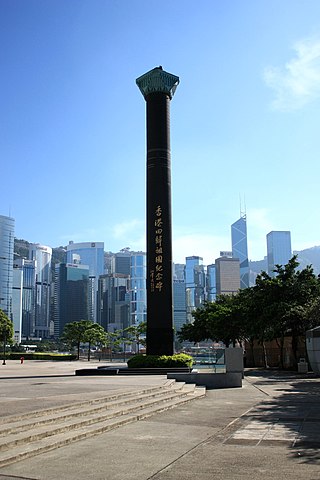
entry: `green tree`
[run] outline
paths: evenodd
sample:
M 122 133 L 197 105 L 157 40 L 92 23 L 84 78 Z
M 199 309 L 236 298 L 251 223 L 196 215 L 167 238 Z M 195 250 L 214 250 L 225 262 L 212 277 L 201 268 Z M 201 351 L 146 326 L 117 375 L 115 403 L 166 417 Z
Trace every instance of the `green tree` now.
M 245 333 L 243 329 L 243 325 L 240 307 L 237 296 L 222 295 L 217 298 L 216 302 L 207 302 L 201 307 L 195 310 L 192 315 L 194 319 L 194 323 L 184 325 L 178 334 L 179 339 L 182 341 L 187 340 L 195 343 L 206 340 L 219 341 L 223 341 L 227 347 L 231 344 L 242 341 Z
M 146 322 L 142 322 L 139 324 L 130 326 L 123 330 L 125 336 L 129 339 L 131 339 L 132 343 L 136 343 L 136 353 L 139 353 L 139 348 L 140 344 L 145 345 L 145 336 L 147 328 L 147 324 Z
M 103 327 L 99 324 L 90 322 L 91 324 L 86 330 L 84 336 L 84 341 L 89 343 L 88 344 L 88 361 L 90 361 L 91 351 L 91 345 L 96 343 L 105 344 L 106 342 L 107 335 Z
M 79 321 L 71 322 L 65 325 L 61 340 L 68 342 L 72 345 L 76 345 L 77 349 L 77 358 L 79 361 L 80 355 L 80 344 L 86 342 L 86 335 L 87 331 L 93 324 L 93 322 L 86 320 Z
M 320 279 L 315 275 L 310 265 L 299 272 L 297 256 L 293 256 L 286 265 L 276 265 L 273 278 L 265 272 L 258 275 L 255 286 L 242 290 L 232 296 L 221 296 L 213 303 L 207 303 L 193 312 L 194 322 L 183 326 L 178 335 L 181 341 L 186 340 L 197 342 L 208 339 L 222 341 L 227 345 L 237 342 L 241 343 L 244 339 L 248 340 L 253 350 L 253 343 L 255 339 L 263 346 L 265 366 L 269 366 L 264 342 L 274 340 L 278 343 L 280 351 L 280 366 L 283 367 L 284 337 L 290 334 L 292 341 L 292 349 L 295 361 L 297 362 L 299 338 L 303 337 L 306 330 L 313 327 L 318 321 L 320 310 Z
M 7 364 L 6 363 L 6 344 L 8 343 L 12 343 L 14 334 L 14 328 L 13 323 L 4 312 L 4 311 L 0 309 L 0 340 L 3 344 L 3 365 Z

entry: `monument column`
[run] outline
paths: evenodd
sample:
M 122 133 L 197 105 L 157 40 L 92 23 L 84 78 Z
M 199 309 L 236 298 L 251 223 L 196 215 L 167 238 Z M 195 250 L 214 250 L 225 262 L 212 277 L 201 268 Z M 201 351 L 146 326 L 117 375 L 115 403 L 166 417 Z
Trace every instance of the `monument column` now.
M 157 67 L 135 80 L 146 101 L 147 117 L 147 251 L 147 354 L 154 355 L 172 355 L 174 350 L 173 343 L 174 339 L 173 324 L 172 259 L 171 183 L 170 132 L 170 101 L 179 82 L 179 77 L 166 72 L 161 67 Z

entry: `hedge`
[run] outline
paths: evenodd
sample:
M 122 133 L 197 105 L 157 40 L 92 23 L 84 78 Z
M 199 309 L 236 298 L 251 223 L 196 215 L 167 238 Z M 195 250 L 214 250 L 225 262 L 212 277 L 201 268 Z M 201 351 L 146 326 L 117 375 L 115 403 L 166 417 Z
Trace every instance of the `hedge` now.
M 30 360 L 40 360 L 61 361 L 70 361 L 77 360 L 77 356 L 74 354 L 45 353 L 41 352 L 38 353 L 34 352 L 6 352 L 6 359 L 11 360 L 20 360 L 21 357 L 23 357 L 25 361 Z
M 187 367 L 191 368 L 193 363 L 193 359 L 191 356 L 184 354 L 175 354 L 171 356 L 162 355 L 162 356 L 138 354 L 130 358 L 127 362 L 128 368 L 158 368 L 169 367 L 167 368 Z

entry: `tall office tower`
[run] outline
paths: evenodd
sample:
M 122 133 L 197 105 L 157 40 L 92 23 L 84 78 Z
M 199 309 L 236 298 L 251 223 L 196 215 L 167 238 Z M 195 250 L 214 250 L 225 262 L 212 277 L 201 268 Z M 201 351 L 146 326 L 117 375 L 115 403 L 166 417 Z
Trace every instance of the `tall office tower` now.
M 276 264 L 283 265 L 288 263 L 292 256 L 291 243 L 291 236 L 290 231 L 272 231 L 267 234 L 267 253 L 268 273 L 271 277 L 275 277 L 274 269 Z
M 55 280 L 54 284 L 55 288 L 55 296 L 54 334 L 55 338 L 60 337 L 66 324 L 75 321 L 88 320 L 89 314 L 89 266 L 76 264 L 61 263 L 56 265 L 55 270 Z
M 22 305 L 23 283 L 23 270 L 14 266 L 13 271 L 12 301 L 12 317 L 14 328 L 14 343 L 21 344 L 22 328 Z
M 22 271 L 22 336 L 27 338 L 35 336 L 35 302 L 36 294 L 35 296 L 36 288 L 36 260 L 27 260 L 23 258 L 17 258 L 13 264 L 14 270 L 17 269 Z
M 185 264 L 175 264 L 174 262 L 173 267 L 173 279 L 176 280 L 180 280 L 185 281 Z
M 212 302 L 216 301 L 216 292 L 217 294 L 216 285 L 216 268 L 215 264 L 212 264 L 207 266 L 206 283 L 206 297 L 207 301 Z
M 12 293 L 13 271 L 14 236 L 15 219 L 9 217 L 0 215 L 0 309 L 12 320 Z
M 95 322 L 97 321 L 97 302 L 98 282 L 99 276 L 104 274 L 104 242 L 89 242 L 77 243 L 69 242 L 67 249 L 67 263 L 78 263 L 89 266 L 89 315 L 88 319 Z
M 179 78 L 163 70 L 161 66 L 155 68 L 138 78 L 136 82 L 146 102 L 147 114 L 147 228 L 147 298 L 148 310 L 147 333 L 147 354 L 173 355 L 173 349 L 172 266 L 172 232 L 171 209 L 171 165 L 170 142 L 170 102 L 179 83 Z
M 216 271 L 216 275 L 217 295 L 225 294 L 230 295 L 237 293 L 240 288 L 240 264 L 239 259 L 235 258 L 225 257 L 221 257 L 215 260 Z
M 124 249 L 114 255 L 112 265 L 112 273 L 117 273 L 125 275 L 130 275 L 131 263 L 131 253 L 128 249 Z
M 50 247 L 38 244 L 29 244 L 29 260 L 34 260 L 36 267 L 35 303 L 35 336 L 39 338 L 50 338 L 50 295 L 51 273 L 51 266 L 52 250 Z
M 232 258 L 238 258 L 240 262 L 240 289 L 249 288 L 249 265 L 248 258 L 247 235 L 247 227 L 246 214 L 242 214 L 240 218 L 235 222 L 231 226 L 232 248 Z
M 186 285 L 184 280 L 173 280 L 173 294 L 174 316 L 174 322 L 175 336 L 181 329 L 183 325 L 187 323 L 186 297 Z
M 131 252 L 130 289 L 131 300 L 130 309 L 130 325 L 138 325 L 143 322 L 147 322 L 147 302 L 146 279 L 146 253 L 142 252 Z
M 116 274 L 107 274 L 99 276 L 98 301 L 98 316 L 97 321 L 107 332 L 113 332 L 116 330 L 122 330 L 126 328 L 130 325 L 130 296 L 129 289 L 130 279 L 129 275 L 114 273 Z
M 203 305 L 205 298 L 205 273 L 203 263 L 203 258 L 196 256 L 186 257 L 185 279 L 186 285 L 186 297 L 187 319 L 187 323 L 192 323 L 193 320 L 192 313 L 195 309 Z

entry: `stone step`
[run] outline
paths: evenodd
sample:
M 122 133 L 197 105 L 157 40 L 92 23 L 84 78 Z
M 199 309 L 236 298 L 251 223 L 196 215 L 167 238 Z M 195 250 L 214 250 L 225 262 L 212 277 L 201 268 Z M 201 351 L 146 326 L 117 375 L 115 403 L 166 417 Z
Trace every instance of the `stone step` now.
M 10 425 L 12 422 L 21 421 L 29 418 L 33 418 L 40 416 L 49 415 L 52 413 L 68 410 L 68 411 L 73 408 L 85 407 L 91 405 L 97 405 L 119 400 L 134 398 L 144 394 L 162 392 L 164 388 L 176 388 L 179 386 L 183 387 L 184 383 L 182 382 L 177 382 L 173 379 L 169 379 L 164 385 L 143 388 L 140 390 L 132 390 L 116 392 L 114 394 L 75 402 L 58 406 L 24 413 L 16 415 L 10 415 Z M 8 417 L 0 417 L 0 429 L 2 430 L 4 424 L 8 423 Z
M 140 396 L 122 405 L 118 402 L 109 405 L 103 410 L 96 411 L 91 409 L 82 409 L 66 415 L 56 414 L 42 420 L 38 419 L 34 422 L 21 423 L 11 427 L 6 427 L 6 433 L 0 435 L 0 452 L 8 449 L 16 445 L 27 443 L 49 436 L 58 434 L 68 430 L 72 430 L 105 420 L 121 416 L 125 414 L 140 410 L 142 408 L 155 405 L 162 402 L 178 400 L 186 395 L 185 391 L 179 389 L 153 396 L 145 397 Z M 7 436 L 10 432 L 10 437 Z
M 112 408 L 107 407 L 107 413 L 89 411 L 87 416 L 85 412 L 86 406 L 81 417 L 77 417 L 65 419 L 63 414 L 60 420 L 56 419 L 54 424 L 38 424 L 38 418 L 33 427 L 31 422 L 27 431 L 20 431 L 17 425 L 17 430 L 5 435 L 2 439 L 0 454 L 0 467 L 62 446 L 86 438 L 94 436 L 147 417 L 190 401 L 205 395 L 205 389 L 188 385 L 181 388 L 173 388 L 171 393 L 168 388 L 163 388 L 162 398 L 158 395 L 140 399 L 133 396 L 130 403 L 126 402 L 119 408 L 113 404 Z
M 180 395 L 185 395 L 185 384 L 176 383 L 172 388 L 166 387 L 158 387 L 151 390 L 136 392 L 132 392 L 110 397 L 99 398 L 96 405 L 92 402 L 68 405 L 62 408 L 54 409 L 49 409 L 37 412 L 31 418 L 30 415 L 15 417 L 10 417 L 10 421 L 2 421 L 0 425 L 0 451 L 2 448 L 2 442 L 1 437 L 5 437 L 9 434 L 19 433 L 33 428 L 58 422 L 71 420 L 78 417 L 84 417 L 93 416 L 97 414 L 102 416 L 109 414 L 113 415 L 114 411 L 121 412 L 127 408 L 135 408 L 135 403 L 138 407 L 142 403 L 149 403 L 155 401 L 159 397 L 161 401 L 164 397 L 164 388 L 167 392 L 166 398 L 174 397 Z

